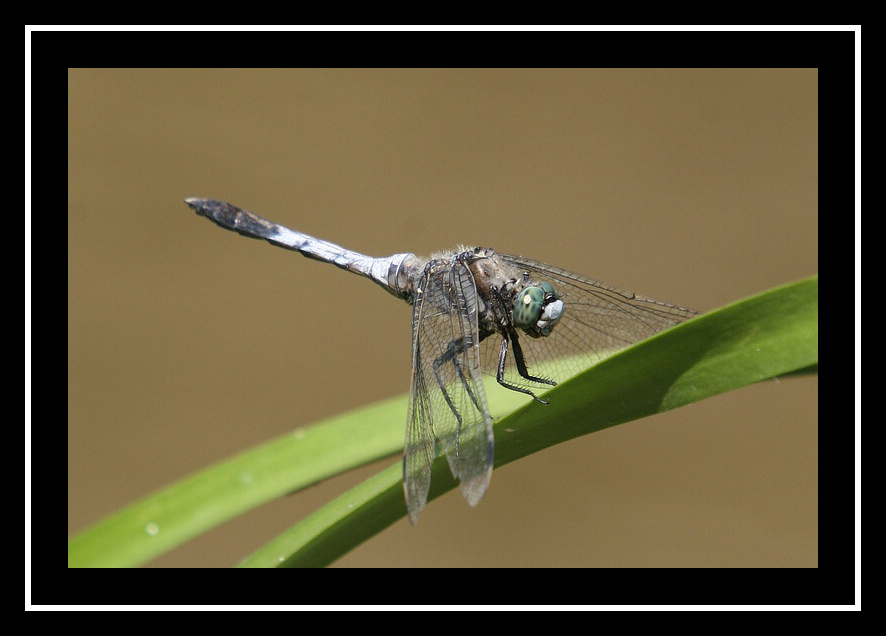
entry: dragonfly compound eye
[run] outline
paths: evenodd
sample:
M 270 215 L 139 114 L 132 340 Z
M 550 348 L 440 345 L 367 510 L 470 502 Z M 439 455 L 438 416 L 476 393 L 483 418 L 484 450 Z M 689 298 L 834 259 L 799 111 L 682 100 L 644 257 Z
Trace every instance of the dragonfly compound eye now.
M 531 329 L 536 323 L 541 316 L 544 308 L 545 291 L 540 287 L 533 287 L 524 288 L 517 296 L 514 303 L 513 316 L 513 321 L 515 326 L 522 329 Z
M 563 302 L 559 300 L 556 291 L 549 283 L 544 282 L 537 286 L 527 287 L 520 292 L 515 299 L 513 313 L 513 322 L 515 326 L 522 329 L 533 337 L 548 336 L 559 320 L 563 312 Z
M 555 289 L 551 284 L 546 282 L 540 283 L 540 287 L 544 292 L 546 297 L 550 297 L 555 300 L 558 299 L 558 295 Z

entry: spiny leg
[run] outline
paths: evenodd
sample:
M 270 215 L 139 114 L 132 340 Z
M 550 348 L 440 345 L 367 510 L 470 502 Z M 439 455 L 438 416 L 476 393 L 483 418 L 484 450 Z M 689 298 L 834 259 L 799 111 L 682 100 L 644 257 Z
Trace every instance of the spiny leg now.
M 556 382 L 548 379 L 530 375 L 526 366 L 522 350 L 516 330 L 512 326 L 508 329 L 513 347 L 514 358 L 518 371 L 523 378 L 539 383 L 556 386 Z
M 433 362 L 432 366 L 437 383 L 450 409 L 456 417 L 457 423 L 455 448 L 457 457 L 459 453 L 459 441 L 463 423 L 463 419 L 453 403 L 442 379 L 439 374 L 439 368 L 444 364 L 451 362 L 455 369 L 459 379 L 477 410 L 482 414 L 483 410 L 470 386 L 458 361 L 458 357 L 465 349 L 465 340 L 464 338 L 451 342 L 444 353 Z
M 538 397 L 529 389 L 510 383 L 504 378 L 504 374 L 508 345 L 508 337 L 503 337 L 500 349 L 499 360 L 496 377 L 497 382 L 502 386 L 508 389 L 526 394 L 530 396 L 537 401 L 543 404 L 548 404 L 548 401 Z M 525 364 L 522 360 L 522 352 L 518 367 L 522 364 L 525 370 Z M 521 373 L 522 376 L 528 379 L 533 379 L 532 377 Z M 515 361 L 518 360 L 515 353 Z M 551 381 L 546 382 L 551 383 Z

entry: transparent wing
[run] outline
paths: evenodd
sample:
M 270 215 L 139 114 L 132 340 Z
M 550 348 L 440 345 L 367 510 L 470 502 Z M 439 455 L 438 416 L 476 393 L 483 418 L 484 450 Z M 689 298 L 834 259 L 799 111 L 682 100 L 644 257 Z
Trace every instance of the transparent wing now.
M 564 315 L 548 337 L 534 338 L 520 332 L 520 340 L 529 371 L 559 383 L 614 352 L 697 315 L 695 311 L 674 305 L 638 296 L 630 291 L 593 280 L 553 266 L 530 259 L 504 254 L 496 254 L 501 261 L 517 273 L 528 272 L 534 281 L 551 283 L 564 303 Z M 498 344 L 493 337 L 483 343 L 484 369 L 494 369 L 498 359 Z M 530 384 L 518 375 L 513 364 L 513 356 L 508 355 L 506 377 L 522 387 Z
M 493 431 L 480 371 L 477 313 L 477 293 L 473 276 L 457 255 L 447 262 L 435 261 L 428 264 L 417 288 L 413 304 L 413 370 L 404 459 L 404 487 L 410 520 L 415 525 L 426 502 L 436 444 L 446 455 L 453 475 L 459 480 L 462 493 L 470 505 L 476 505 L 487 489 L 491 475 L 493 458 Z

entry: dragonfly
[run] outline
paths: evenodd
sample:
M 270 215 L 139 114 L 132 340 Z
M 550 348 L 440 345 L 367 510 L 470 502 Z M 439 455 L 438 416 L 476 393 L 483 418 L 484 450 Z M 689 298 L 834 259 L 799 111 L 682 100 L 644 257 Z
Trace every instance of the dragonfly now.
M 435 457 L 444 455 L 466 501 L 473 506 L 480 502 L 490 483 L 494 457 L 493 419 L 488 406 L 481 374 L 492 374 L 501 387 L 525 394 L 542 405 L 549 402 L 538 394 L 579 372 L 609 354 L 698 315 L 691 309 L 638 296 L 631 292 L 532 259 L 495 252 L 489 248 L 459 248 L 422 258 L 407 252 L 381 258 L 370 257 L 277 224 L 224 201 L 201 198 L 185 198 L 187 206 L 223 228 L 282 247 L 369 278 L 396 297 L 412 305 L 412 369 L 402 470 L 405 499 L 410 523 L 416 525 L 427 500 Z

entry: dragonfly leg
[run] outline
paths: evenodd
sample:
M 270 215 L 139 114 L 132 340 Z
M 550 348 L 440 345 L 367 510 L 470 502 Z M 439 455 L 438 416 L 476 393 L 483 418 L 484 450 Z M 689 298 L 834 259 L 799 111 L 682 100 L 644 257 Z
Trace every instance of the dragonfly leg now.
M 433 364 L 433 370 L 438 385 L 449 407 L 455 416 L 458 422 L 460 429 L 462 421 L 462 418 L 452 402 L 444 383 L 439 374 L 439 368 L 445 363 L 449 361 L 445 358 L 449 355 L 446 353 L 436 359 Z
M 502 386 L 508 389 L 526 394 L 542 404 L 548 404 L 548 401 L 538 397 L 529 389 L 515 385 L 507 381 L 504 377 L 504 372 L 507 354 L 508 344 L 508 337 L 503 337 L 500 349 L 499 360 L 496 376 L 497 382 Z M 525 363 L 522 358 L 522 351 L 518 359 L 515 347 L 515 358 L 518 368 L 522 365 L 525 371 Z M 524 378 L 541 382 L 555 384 L 551 381 L 542 379 L 536 379 L 526 374 L 520 373 Z
M 439 387 L 450 409 L 455 416 L 458 423 L 456 431 L 456 456 L 459 456 L 459 442 L 463 421 L 462 417 L 456 408 L 451 399 L 439 372 L 440 367 L 449 362 L 453 364 L 460 382 L 465 389 L 476 409 L 482 414 L 483 410 L 470 386 L 458 361 L 458 355 L 465 350 L 464 338 L 451 342 L 444 353 L 433 362 L 433 371 Z
M 522 348 L 519 343 L 519 339 L 515 331 L 512 326 L 510 330 L 510 335 L 513 346 L 514 359 L 519 373 L 523 378 L 539 383 L 556 386 L 556 382 L 549 379 L 533 376 L 529 374 L 525 362 L 523 355 Z

